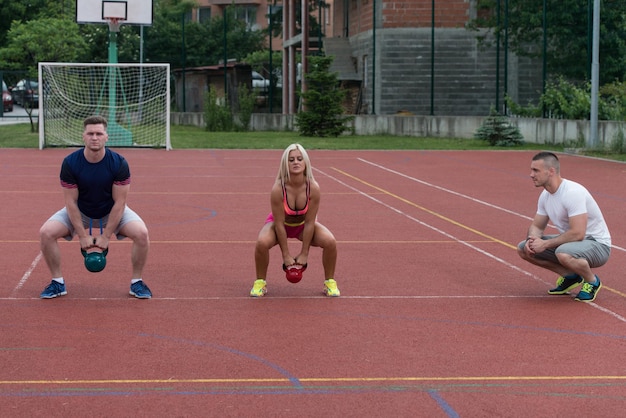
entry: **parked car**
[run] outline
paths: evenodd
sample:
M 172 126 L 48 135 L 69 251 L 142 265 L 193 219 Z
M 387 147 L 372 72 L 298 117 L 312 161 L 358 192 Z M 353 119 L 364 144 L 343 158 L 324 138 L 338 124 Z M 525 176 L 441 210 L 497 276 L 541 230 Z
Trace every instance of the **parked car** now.
M 252 84 L 253 90 L 268 92 L 270 85 L 270 80 L 265 78 L 259 73 L 255 71 L 252 71 Z M 275 71 L 276 79 L 275 88 L 282 89 L 282 77 L 279 71 Z
M 39 100 L 38 81 L 29 79 L 21 79 L 12 90 L 12 93 L 14 101 L 21 106 L 27 108 L 34 108 L 38 107 Z
M 2 94 L 3 108 L 4 112 L 9 112 L 13 111 L 13 99 L 11 93 L 8 89 L 6 84 L 3 80 L 2 83 Z
M 255 71 L 252 71 L 252 86 L 254 90 L 258 90 L 265 91 L 269 90 L 270 80 L 265 78 L 259 73 Z

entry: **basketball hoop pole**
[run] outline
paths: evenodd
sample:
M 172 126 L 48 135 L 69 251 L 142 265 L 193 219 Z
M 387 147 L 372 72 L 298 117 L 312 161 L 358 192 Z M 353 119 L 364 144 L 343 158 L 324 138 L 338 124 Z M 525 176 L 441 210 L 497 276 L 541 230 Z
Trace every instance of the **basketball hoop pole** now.
M 109 95 L 108 99 L 109 105 L 109 122 L 108 126 L 109 140 L 109 144 L 122 145 L 132 145 L 132 136 L 131 132 L 121 126 L 117 121 L 117 78 L 119 75 L 121 80 L 121 76 L 117 67 L 108 67 Z M 115 17 L 105 18 L 109 23 L 109 64 L 118 64 L 117 36 L 123 19 Z
M 107 18 L 109 27 L 109 51 L 108 58 L 109 64 L 117 64 L 118 62 L 117 39 L 117 35 L 120 29 L 120 20 L 116 18 Z
M 110 18 L 109 20 L 109 43 L 108 60 L 109 64 L 118 64 L 117 35 L 119 31 L 119 20 L 115 18 Z M 110 69 L 109 74 L 109 116 L 114 122 L 115 118 L 110 117 L 116 114 L 116 98 L 117 94 L 116 77 L 117 76 L 116 71 Z

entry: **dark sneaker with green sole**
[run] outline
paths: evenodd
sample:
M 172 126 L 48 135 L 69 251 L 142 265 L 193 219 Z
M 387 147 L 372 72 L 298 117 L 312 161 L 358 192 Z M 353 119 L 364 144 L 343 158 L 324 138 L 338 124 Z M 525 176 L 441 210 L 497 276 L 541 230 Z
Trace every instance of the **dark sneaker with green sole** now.
M 554 295 L 561 295 L 565 294 L 582 283 L 583 279 L 580 275 L 575 275 L 570 277 L 566 277 L 560 276 L 557 280 L 555 288 L 549 290 L 548 293 Z

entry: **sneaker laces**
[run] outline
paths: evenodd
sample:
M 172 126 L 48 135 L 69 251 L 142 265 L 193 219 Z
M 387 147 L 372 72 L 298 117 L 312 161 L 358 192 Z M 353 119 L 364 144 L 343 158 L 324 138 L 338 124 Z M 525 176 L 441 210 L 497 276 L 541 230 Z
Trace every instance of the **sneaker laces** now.
M 142 281 L 144 280 L 139 280 L 141 281 L 136 282 L 131 285 L 131 290 L 137 294 L 144 295 L 150 294 L 151 292 L 147 285 Z
M 63 285 L 63 284 L 53 280 L 48 286 L 46 289 L 47 290 L 52 290 L 56 292 L 62 289 Z
M 585 282 L 580 290 L 587 293 L 592 293 L 595 287 L 594 285 L 588 282 Z
M 329 280 L 325 280 L 324 285 L 325 285 L 324 292 L 327 296 L 339 296 L 340 292 L 338 288 L 337 283 L 334 279 L 327 279 Z
M 258 279 L 254 281 L 253 287 L 250 292 L 251 297 L 252 296 L 262 296 L 267 293 L 266 285 L 266 281 L 262 279 Z

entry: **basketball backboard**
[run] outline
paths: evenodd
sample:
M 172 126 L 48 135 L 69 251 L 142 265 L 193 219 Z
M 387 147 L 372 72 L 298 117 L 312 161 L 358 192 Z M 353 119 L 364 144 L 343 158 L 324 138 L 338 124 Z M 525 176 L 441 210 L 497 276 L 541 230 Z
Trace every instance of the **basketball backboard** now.
M 76 0 L 76 22 L 80 24 L 85 23 L 95 23 L 108 24 L 107 18 L 121 18 L 123 24 L 138 25 L 152 25 L 153 21 L 153 0 Z

